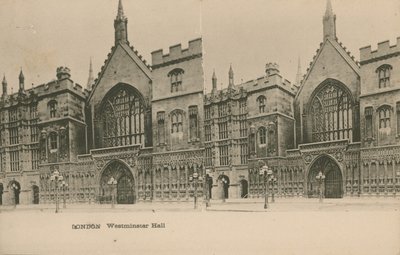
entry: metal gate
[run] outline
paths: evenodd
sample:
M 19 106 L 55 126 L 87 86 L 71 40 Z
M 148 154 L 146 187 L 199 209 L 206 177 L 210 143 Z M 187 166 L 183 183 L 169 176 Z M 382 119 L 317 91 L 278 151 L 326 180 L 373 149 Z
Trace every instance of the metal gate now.
M 135 190 L 134 179 L 132 174 L 130 170 L 123 164 L 117 161 L 113 161 L 115 162 L 111 162 L 103 172 L 100 182 L 100 193 L 98 198 L 100 203 L 111 203 L 113 194 L 116 194 L 116 202 L 119 204 L 131 204 L 135 203 Z M 117 181 L 116 187 L 108 183 L 112 178 Z
M 120 204 L 133 204 L 134 202 L 134 196 L 132 188 L 133 186 L 129 177 L 125 175 L 119 179 L 117 186 L 117 203 Z
M 333 168 L 335 169 L 328 169 L 331 170 L 326 173 L 325 182 L 325 197 L 328 198 L 341 198 L 342 196 L 342 177 L 339 169 L 337 168 Z

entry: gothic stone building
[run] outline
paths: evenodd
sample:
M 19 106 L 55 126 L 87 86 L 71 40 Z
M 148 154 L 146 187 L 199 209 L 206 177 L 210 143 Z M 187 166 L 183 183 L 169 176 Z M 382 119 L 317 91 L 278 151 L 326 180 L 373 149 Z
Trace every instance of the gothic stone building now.
M 336 17 L 328 0 L 323 22 L 323 40 L 301 82 L 291 83 L 280 75 L 278 64 L 266 63 L 265 74 L 259 78 L 242 83 L 235 83 L 233 68 L 228 71 L 228 88 L 217 89 L 217 76 L 213 73 L 211 93 L 204 94 L 202 39 L 189 40 L 188 48 L 182 49 L 180 44 L 171 46 L 167 54 L 160 50 L 152 52 L 152 65 L 148 64 L 130 44 L 127 35 L 127 20 L 120 0 L 117 16 L 114 22 L 115 42 L 96 79 L 85 89 L 71 80 L 71 71 L 66 67 L 57 68 L 56 80 L 26 90 L 22 70 L 19 79 L 18 93 L 8 93 L 8 82 L 3 78 L 0 106 L 0 204 L 54 203 L 56 186 L 51 180 L 51 176 L 57 169 L 68 185 L 64 193 L 69 203 L 90 202 L 109 203 L 113 191 L 118 203 L 134 203 L 146 201 L 188 201 L 194 194 L 196 185 L 198 197 L 207 192 L 213 199 L 259 197 L 263 195 L 263 181 L 259 174 L 260 167 L 266 163 L 272 170 L 278 181 L 274 188 L 278 196 L 317 196 L 318 188 L 315 177 L 321 170 L 326 176 L 323 187 L 325 197 L 338 198 L 345 196 L 394 196 L 400 194 L 400 57 L 400 37 L 394 47 L 383 41 L 374 52 L 369 46 L 360 49 L 360 63 L 349 53 L 336 36 Z M 188 180 L 195 172 L 201 177 L 196 184 Z M 113 190 L 108 183 L 112 177 L 118 182 Z M 210 177 L 205 184 L 206 170 L 210 170 Z

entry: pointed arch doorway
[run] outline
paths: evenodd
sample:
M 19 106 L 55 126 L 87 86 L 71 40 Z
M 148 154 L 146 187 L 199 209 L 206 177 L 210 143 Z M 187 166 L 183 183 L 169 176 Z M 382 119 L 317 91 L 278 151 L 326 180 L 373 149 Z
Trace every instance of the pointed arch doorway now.
M 134 178 L 129 168 L 124 164 L 118 161 L 113 161 L 105 168 L 101 176 L 100 183 L 100 203 L 110 203 L 112 198 L 113 193 L 115 196 L 115 200 L 117 204 L 135 204 L 135 185 Z M 114 178 L 117 182 L 116 186 L 113 186 L 108 183 L 111 178 Z
M 311 166 L 308 174 L 307 191 L 309 198 L 315 197 L 315 198 L 319 196 L 319 184 L 316 178 L 317 174 L 321 171 L 325 175 L 325 179 L 321 186 L 322 186 L 323 193 L 325 198 L 343 198 L 343 180 L 340 168 L 338 164 L 330 157 L 325 155 L 318 158 Z

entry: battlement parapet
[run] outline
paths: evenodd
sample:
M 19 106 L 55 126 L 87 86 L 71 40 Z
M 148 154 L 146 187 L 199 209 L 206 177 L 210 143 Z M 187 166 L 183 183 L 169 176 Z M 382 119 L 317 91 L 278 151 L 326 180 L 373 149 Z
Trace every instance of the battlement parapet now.
M 56 75 L 58 80 L 64 79 L 68 78 L 67 79 L 71 77 L 71 70 L 67 67 L 65 67 L 61 66 L 56 69 Z
M 179 44 L 169 47 L 169 53 L 165 54 L 164 53 L 162 49 L 157 50 L 152 52 L 152 66 L 154 67 L 171 62 L 182 59 L 199 55 L 203 54 L 202 53 L 202 38 L 197 38 L 199 39 L 195 39 L 188 42 L 188 48 L 184 49 L 183 50 L 181 44 Z
M 393 54 L 400 53 L 400 37 L 397 37 L 397 43 L 394 45 L 390 45 L 390 44 L 389 40 L 378 43 L 377 48 L 376 50 L 372 51 L 371 49 L 371 45 L 360 48 L 360 61 L 362 65 L 364 62 L 382 57 Z
M 267 63 L 265 69 L 266 75 L 269 76 L 276 74 L 279 74 L 279 65 L 276 63 Z

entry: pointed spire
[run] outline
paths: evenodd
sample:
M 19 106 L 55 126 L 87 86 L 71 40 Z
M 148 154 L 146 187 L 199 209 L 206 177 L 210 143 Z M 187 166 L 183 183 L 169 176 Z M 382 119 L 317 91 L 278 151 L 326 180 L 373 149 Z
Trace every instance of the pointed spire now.
M 302 80 L 302 76 L 301 65 L 300 57 L 298 57 L 298 68 L 296 78 L 296 85 L 299 86 Z
M 326 9 L 325 16 L 329 16 L 333 15 L 333 11 L 331 1 L 329 0 L 327 0 Z
M 122 0 L 119 0 L 118 6 L 118 10 L 116 18 L 114 21 L 115 37 L 115 42 L 116 46 L 118 43 L 126 43 L 128 42 L 127 31 L 127 23 L 128 21 L 124 14 L 124 12 L 122 4 Z
M 123 9 L 122 0 L 119 0 L 118 7 L 117 19 L 120 18 L 120 19 L 124 18 L 124 13 Z
M 23 82 L 24 78 L 24 75 L 22 69 L 23 68 L 21 68 L 19 76 L 19 80 L 21 81 L 22 80 Z
M 331 1 L 332 0 L 327 0 L 326 10 L 325 14 L 323 18 L 323 39 L 324 41 L 329 38 L 330 39 L 336 40 L 336 16 L 333 12 Z
M 3 92 L 2 95 L 3 97 L 7 96 L 7 81 L 4 73 L 2 84 L 2 88 Z
M 91 90 L 91 88 L 94 82 L 93 70 L 92 63 L 92 58 L 90 58 L 90 62 L 89 71 L 88 81 L 86 87 L 87 90 Z
M 215 92 L 217 91 L 217 78 L 215 73 L 215 69 L 213 70 L 212 81 L 212 91 Z
M 234 73 L 232 68 L 232 64 L 230 65 L 229 74 L 229 82 L 228 87 L 232 87 L 234 84 Z
M 24 90 L 24 79 L 25 81 L 24 75 L 22 69 L 22 67 L 19 75 L 19 92 L 23 92 Z

